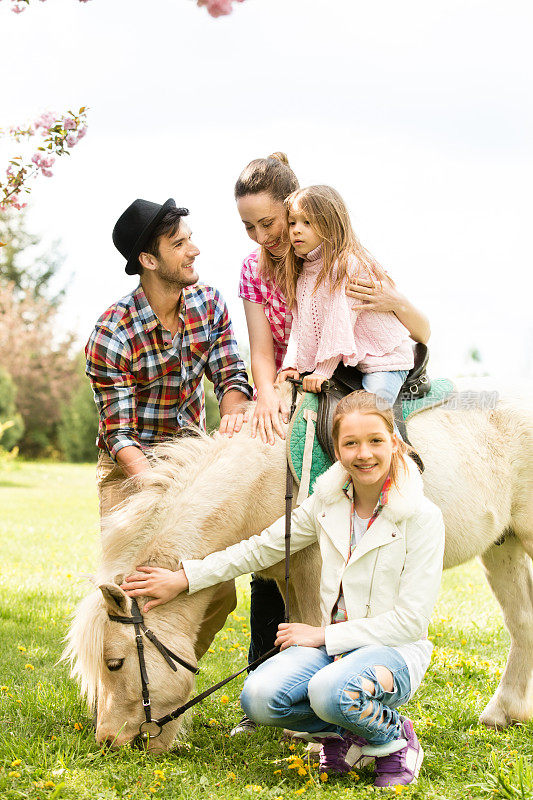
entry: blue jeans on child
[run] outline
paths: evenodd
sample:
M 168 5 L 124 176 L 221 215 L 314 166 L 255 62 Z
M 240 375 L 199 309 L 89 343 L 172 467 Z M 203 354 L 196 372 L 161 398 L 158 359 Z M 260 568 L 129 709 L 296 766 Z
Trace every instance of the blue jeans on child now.
M 375 394 L 385 402 L 387 407 L 392 407 L 408 374 L 408 370 L 398 370 L 396 371 L 364 373 L 362 376 L 362 386 L 365 391 Z
M 384 745 L 398 738 L 401 730 L 400 717 L 395 709 L 409 699 L 411 685 L 408 668 L 403 658 L 392 648 L 384 646 L 365 646 L 349 652 L 337 660 L 327 654 L 325 647 L 318 648 L 293 646 L 274 656 L 250 673 L 245 682 L 241 695 L 241 704 L 246 715 L 257 723 L 310 733 L 318 737 L 339 734 L 346 730 L 361 736 L 372 745 Z M 387 693 L 376 678 L 375 666 L 385 666 L 393 675 L 393 691 Z M 364 678 L 374 685 L 374 694 L 364 691 L 362 684 Z M 354 699 L 348 692 L 357 694 Z

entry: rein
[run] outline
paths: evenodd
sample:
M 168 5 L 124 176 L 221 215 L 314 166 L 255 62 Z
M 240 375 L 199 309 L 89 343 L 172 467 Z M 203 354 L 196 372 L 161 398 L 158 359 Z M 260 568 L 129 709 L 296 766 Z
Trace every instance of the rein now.
M 149 680 L 144 655 L 143 634 L 156 647 L 173 671 L 177 671 L 176 663 L 196 675 L 200 672 L 198 668 L 175 654 L 155 636 L 153 632 L 145 626 L 143 616 L 134 597 L 131 601 L 132 616 L 128 617 L 108 614 L 108 619 L 123 624 L 130 624 L 134 626 L 142 689 L 142 701 L 145 717 L 139 728 L 139 735 L 144 740 L 158 737 L 167 723 L 178 718 L 190 708 L 197 704 L 247 670 L 256 666 L 278 652 L 279 648 L 275 647 L 231 675 L 200 693 L 173 711 L 157 719 L 152 718 L 149 690 Z M 285 611 L 284 616 L 285 622 L 289 623 L 289 594 L 291 519 L 294 479 L 290 468 L 287 462 L 285 502 L 285 595 L 284 599 Z M 292 396 L 290 418 L 294 415 L 297 396 L 297 386 L 300 382 L 291 380 L 292 386 Z

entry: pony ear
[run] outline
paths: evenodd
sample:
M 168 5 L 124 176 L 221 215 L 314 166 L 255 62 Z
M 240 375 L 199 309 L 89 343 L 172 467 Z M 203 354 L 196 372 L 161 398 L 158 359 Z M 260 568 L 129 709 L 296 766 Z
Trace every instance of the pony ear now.
M 128 614 L 129 611 L 127 601 L 127 596 L 117 584 L 109 583 L 98 586 L 102 593 L 109 613 L 118 614 Z

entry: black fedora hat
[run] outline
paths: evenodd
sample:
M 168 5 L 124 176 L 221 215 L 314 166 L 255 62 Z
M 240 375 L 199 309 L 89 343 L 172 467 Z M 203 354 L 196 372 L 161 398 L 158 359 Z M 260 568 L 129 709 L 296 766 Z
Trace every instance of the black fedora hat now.
M 140 272 L 139 255 L 150 239 L 155 228 L 170 208 L 177 208 L 174 199 L 170 198 L 162 205 L 141 199 L 135 200 L 118 219 L 114 227 L 112 236 L 114 244 L 127 261 L 125 271 L 129 274 L 135 274 Z M 185 208 L 176 209 L 181 216 L 186 216 L 190 212 Z

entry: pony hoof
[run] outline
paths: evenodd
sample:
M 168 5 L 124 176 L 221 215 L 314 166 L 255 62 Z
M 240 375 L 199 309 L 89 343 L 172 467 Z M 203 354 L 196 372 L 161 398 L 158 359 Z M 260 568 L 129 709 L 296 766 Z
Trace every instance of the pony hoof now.
M 505 712 L 495 703 L 489 703 L 479 717 L 479 722 L 487 727 L 495 729 L 503 729 L 509 726 L 511 721 Z

